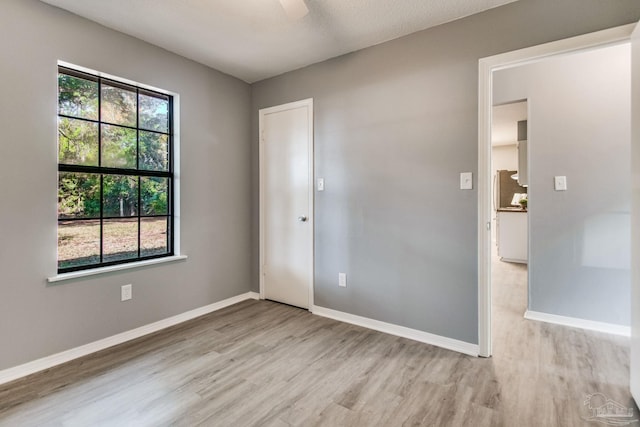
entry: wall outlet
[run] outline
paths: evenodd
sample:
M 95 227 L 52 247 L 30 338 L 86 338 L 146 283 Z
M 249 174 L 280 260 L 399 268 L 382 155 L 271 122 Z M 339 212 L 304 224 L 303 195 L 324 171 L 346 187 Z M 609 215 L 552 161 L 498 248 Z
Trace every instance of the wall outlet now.
M 338 278 L 338 286 L 342 287 L 346 287 L 347 285 L 347 280 L 346 273 L 339 273 Z
M 132 284 L 127 284 L 129 285 L 125 285 L 121 286 L 121 301 L 124 301 L 132 299 Z

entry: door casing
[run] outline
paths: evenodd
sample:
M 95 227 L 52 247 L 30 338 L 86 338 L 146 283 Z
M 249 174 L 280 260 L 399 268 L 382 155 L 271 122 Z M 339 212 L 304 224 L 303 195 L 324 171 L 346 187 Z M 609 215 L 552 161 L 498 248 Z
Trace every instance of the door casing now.
M 631 160 L 632 182 L 631 237 L 632 244 L 631 251 L 631 260 L 638 260 L 640 256 L 640 24 L 637 24 L 632 34 L 631 49 L 632 70 L 631 75 L 632 80 L 631 133 Z M 630 380 L 630 387 L 631 393 L 637 405 L 640 405 L 640 265 L 637 261 L 632 263 L 631 280 L 631 312 L 632 316 L 631 323 Z
M 265 282 L 264 278 L 265 252 L 265 222 L 266 198 L 264 188 L 265 161 L 264 148 L 264 121 L 266 115 L 302 107 L 307 107 L 309 128 L 308 131 L 308 148 L 309 158 L 308 163 L 309 167 L 308 176 L 308 191 L 309 197 L 308 204 L 309 246 L 307 249 L 310 254 L 310 265 L 308 266 L 309 276 L 309 311 L 313 311 L 314 301 L 314 263 L 315 265 L 314 246 L 315 233 L 314 230 L 315 218 L 314 203 L 314 156 L 313 103 L 313 98 L 300 100 L 259 110 L 259 247 L 260 277 L 259 281 L 260 295 L 260 299 L 265 299 Z

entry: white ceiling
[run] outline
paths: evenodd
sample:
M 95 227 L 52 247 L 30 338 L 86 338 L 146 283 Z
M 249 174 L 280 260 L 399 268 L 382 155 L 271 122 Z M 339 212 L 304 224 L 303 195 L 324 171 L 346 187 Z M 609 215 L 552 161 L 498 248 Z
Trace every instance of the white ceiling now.
M 290 20 L 278 0 L 41 0 L 46 3 L 62 8 L 114 29 L 146 41 L 251 83 L 311 64 L 393 39 L 424 29 L 480 12 L 516 0 L 305 0 L 309 14 L 298 20 Z
M 517 122 L 523 120 L 527 120 L 527 101 L 519 102 L 501 105 L 493 107 L 492 116 L 492 131 L 491 138 L 493 146 L 515 144 L 517 141 Z

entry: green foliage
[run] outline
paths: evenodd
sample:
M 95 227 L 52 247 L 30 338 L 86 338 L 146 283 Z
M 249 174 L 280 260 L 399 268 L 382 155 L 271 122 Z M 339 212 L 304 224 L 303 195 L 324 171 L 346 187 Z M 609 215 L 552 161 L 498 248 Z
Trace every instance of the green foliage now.
M 58 142 L 59 146 L 59 163 L 95 166 L 98 166 L 98 125 L 95 123 L 61 117 L 58 124 L 59 136 Z
M 124 217 L 137 215 L 137 209 L 138 205 L 137 194 L 138 178 L 133 176 L 109 175 L 104 175 L 103 182 L 103 214 L 106 216 L 122 216 Z
M 58 197 L 58 209 L 60 218 L 95 218 L 100 216 L 100 176 L 96 174 L 86 174 L 66 172 L 59 174 Z M 138 177 L 117 175 L 103 175 L 103 212 L 104 216 L 128 217 L 137 215 L 138 205 Z M 141 215 L 168 215 L 168 178 L 140 177 L 140 194 L 142 205 Z
M 99 166 L 119 168 L 167 171 L 168 167 L 168 136 L 159 132 L 169 132 L 169 102 L 167 97 L 141 91 L 137 101 L 136 92 L 115 84 L 103 83 L 100 98 L 98 94 L 98 82 L 59 73 L 59 114 L 76 118 L 59 117 L 59 163 L 70 165 Z M 104 174 L 102 188 L 100 188 L 100 174 L 59 173 L 58 198 L 59 218 L 94 218 L 100 215 L 100 195 L 102 189 L 102 209 L 105 216 L 119 216 L 128 217 L 137 215 L 139 208 L 142 215 L 168 215 L 168 180 L 164 178 L 153 178 Z M 101 164 L 98 164 L 99 141 L 101 141 Z M 136 122 L 141 127 L 139 131 L 122 126 L 136 126 Z M 98 124 L 87 120 L 98 120 L 99 110 L 102 123 Z M 138 189 L 142 205 L 138 207 Z
M 100 184 L 99 175 L 91 174 L 67 173 L 59 173 L 58 196 L 58 207 L 59 217 L 63 218 L 86 217 L 98 217 L 100 212 L 100 203 L 99 199 L 100 191 Z
M 162 215 L 168 213 L 168 180 L 164 178 L 153 178 L 143 177 L 141 181 L 142 214 L 147 215 Z
M 149 170 L 159 170 L 164 171 L 168 170 L 168 137 L 165 135 L 148 132 L 140 131 L 140 150 L 139 157 L 140 169 Z
M 107 85 L 103 83 L 101 91 L 101 120 L 105 122 L 127 126 L 135 127 L 136 123 L 137 105 L 135 92 L 117 87 Z
M 59 73 L 58 80 L 59 92 L 58 90 L 59 113 L 66 115 L 94 120 L 98 120 L 98 83 L 94 81 L 79 78 Z
M 169 131 L 168 126 L 169 121 L 168 114 L 168 110 L 169 104 L 167 99 L 159 97 L 140 94 L 139 98 L 140 128 L 144 129 L 157 131 L 166 133 Z
M 121 168 L 136 168 L 136 130 L 122 127 L 103 124 L 101 127 L 102 131 L 102 166 Z

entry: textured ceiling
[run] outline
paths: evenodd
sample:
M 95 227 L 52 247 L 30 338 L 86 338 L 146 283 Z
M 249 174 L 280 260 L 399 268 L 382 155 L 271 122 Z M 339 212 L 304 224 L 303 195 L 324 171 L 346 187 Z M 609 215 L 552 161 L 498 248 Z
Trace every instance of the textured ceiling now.
M 517 123 L 518 121 L 527 119 L 527 101 L 512 103 L 493 107 L 492 116 L 492 145 L 508 145 L 517 143 Z
M 106 26 L 146 41 L 249 82 L 253 82 L 370 46 L 510 2 L 516 0 L 305 0 L 310 13 L 298 20 L 290 20 L 278 0 L 41 0 L 46 3 L 62 8 Z

